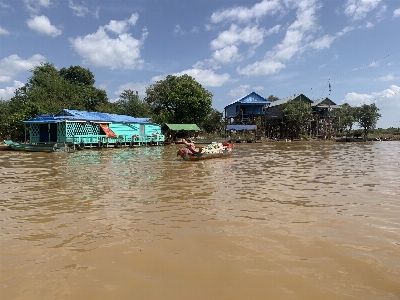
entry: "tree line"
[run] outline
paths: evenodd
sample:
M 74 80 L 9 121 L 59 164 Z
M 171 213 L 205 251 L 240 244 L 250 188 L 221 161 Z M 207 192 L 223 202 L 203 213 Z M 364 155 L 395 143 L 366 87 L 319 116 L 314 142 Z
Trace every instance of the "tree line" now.
M 114 102 L 110 102 L 105 91 L 94 86 L 95 82 L 93 73 L 88 69 L 77 66 L 58 69 L 51 63 L 46 62 L 39 65 L 30 70 L 32 74 L 25 85 L 15 91 L 14 96 L 9 100 L 0 100 L 0 138 L 20 140 L 24 139 L 24 128 L 21 122 L 35 117 L 40 114 L 54 114 L 63 109 L 69 109 L 110 113 L 149 118 L 154 122 L 162 125 L 168 123 L 176 124 L 195 123 L 207 133 L 219 132 L 223 131 L 222 113 L 212 108 L 212 93 L 205 89 L 193 78 L 187 75 L 178 76 L 168 75 L 165 80 L 161 80 L 153 84 L 146 89 L 146 97 L 141 99 L 137 91 L 125 90 L 121 93 L 118 100 Z
M 9 100 L 0 100 L 0 138 L 20 140 L 24 139 L 24 127 L 21 122 L 35 117 L 40 114 L 53 114 L 65 108 L 69 109 L 101 112 L 128 115 L 135 117 L 145 117 L 158 124 L 197 124 L 206 133 L 223 134 L 225 129 L 222 113 L 212 108 L 212 93 L 202 87 L 195 79 L 188 75 L 177 76 L 169 75 L 163 80 L 158 81 L 147 88 L 145 97 L 141 99 L 137 91 L 125 90 L 121 93 L 118 100 L 114 102 L 110 102 L 105 91 L 94 86 L 95 82 L 93 73 L 89 70 L 78 66 L 58 69 L 51 63 L 47 62 L 39 65 L 30 70 L 32 74 L 25 85 L 15 91 L 14 96 Z M 375 127 L 380 115 L 375 104 L 353 107 L 348 104 L 343 104 L 340 109 L 335 109 L 329 117 L 329 125 L 332 133 L 343 132 L 350 132 L 355 124 L 362 128 L 365 136 Z M 296 137 L 309 133 L 311 122 L 315 121 L 311 106 L 301 101 L 290 101 L 282 105 L 282 109 L 285 116 L 285 131 Z M 279 98 L 272 95 L 266 98 L 271 101 L 279 100 Z

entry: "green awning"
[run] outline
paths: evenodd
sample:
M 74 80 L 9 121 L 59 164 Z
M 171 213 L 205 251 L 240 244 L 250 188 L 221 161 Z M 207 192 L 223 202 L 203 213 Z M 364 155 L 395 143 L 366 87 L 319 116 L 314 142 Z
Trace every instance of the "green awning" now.
M 195 124 L 166 124 L 164 125 L 170 129 L 170 130 L 177 131 L 181 130 L 192 131 L 200 131 L 200 128 Z

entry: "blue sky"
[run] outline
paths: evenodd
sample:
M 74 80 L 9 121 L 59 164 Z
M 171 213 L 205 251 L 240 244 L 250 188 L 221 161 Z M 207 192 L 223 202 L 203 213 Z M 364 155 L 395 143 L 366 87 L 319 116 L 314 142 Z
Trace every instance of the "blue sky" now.
M 110 101 L 115 101 L 124 89 L 137 90 L 143 98 L 146 88 L 170 74 L 177 75 L 187 74 L 193 77 L 213 94 L 213 107 L 222 112 L 225 106 L 253 91 L 264 97 L 274 95 L 281 99 L 301 92 L 313 100 L 327 96 L 338 104 L 347 103 L 354 105 L 376 103 L 383 117 L 378 122 L 378 128 L 400 127 L 400 0 L 394 0 L 204 0 L 112 0 L 0 0 L 0 97 L 5 100 L 10 99 L 15 89 L 25 84 L 31 74 L 28 70 L 42 62 L 51 62 L 58 68 L 80 65 L 91 70 L 95 76 L 95 86 L 106 90 Z

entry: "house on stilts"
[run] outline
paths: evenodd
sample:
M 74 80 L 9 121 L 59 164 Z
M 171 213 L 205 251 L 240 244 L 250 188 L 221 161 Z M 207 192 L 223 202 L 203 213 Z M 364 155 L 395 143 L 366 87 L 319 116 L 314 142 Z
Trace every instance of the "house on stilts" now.
M 251 93 L 231 103 L 224 108 L 224 115 L 226 135 L 231 135 L 232 131 L 238 133 L 238 137 L 235 142 L 242 142 L 242 140 L 251 141 L 255 141 L 260 138 L 260 130 L 265 127 L 265 116 L 268 111 L 264 108 L 272 102 L 254 92 Z M 257 124 L 261 124 L 261 128 L 257 128 Z M 250 138 L 242 138 L 247 135 Z
M 161 126 L 155 123 L 150 122 L 149 118 L 135 118 L 130 116 L 96 112 L 79 111 L 77 110 L 64 109 L 55 114 L 38 115 L 36 118 L 24 121 L 23 124 L 29 126 L 29 137 L 30 143 L 64 143 L 79 149 L 86 147 L 107 147 L 111 146 L 116 147 L 126 146 L 161 145 L 164 143 L 164 135 L 161 134 Z M 28 140 L 27 127 L 25 133 L 25 139 Z

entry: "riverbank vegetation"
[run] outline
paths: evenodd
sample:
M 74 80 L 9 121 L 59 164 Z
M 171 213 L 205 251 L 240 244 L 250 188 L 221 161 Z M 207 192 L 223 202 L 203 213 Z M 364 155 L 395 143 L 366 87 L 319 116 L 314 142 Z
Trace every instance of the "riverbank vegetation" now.
M 193 78 L 187 75 L 178 76 L 170 75 L 163 80 L 158 81 L 147 88 L 145 97 L 141 99 L 137 91 L 127 90 L 122 91 L 117 101 L 110 102 L 105 91 L 94 86 L 95 80 L 93 73 L 88 69 L 77 66 L 58 69 L 51 63 L 45 62 L 29 71 L 33 72 L 24 86 L 16 90 L 14 96 L 9 100 L 0 100 L 0 140 L 7 139 L 22 140 L 24 136 L 24 127 L 21 122 L 35 117 L 40 114 L 53 114 L 65 108 L 77 110 L 94 111 L 127 115 L 135 117 L 148 117 L 154 122 L 162 125 L 168 123 L 177 124 L 197 124 L 202 130 L 202 136 L 217 136 L 221 137 L 225 135 L 225 124 L 222 113 L 212 108 L 212 93 L 205 89 Z M 323 136 L 328 139 L 335 136 L 355 134 L 354 128 L 357 124 L 365 139 L 369 135 L 379 136 L 400 134 L 398 129 L 375 129 L 377 121 L 381 116 L 377 107 L 373 104 L 354 107 L 344 103 L 339 109 L 329 109 L 324 119 L 314 114 L 310 105 L 300 101 L 290 101 L 282 105 L 283 119 L 273 126 L 262 116 L 256 119 L 257 132 L 229 132 L 230 135 L 262 137 L 288 139 L 309 139 Z M 280 99 L 272 95 L 267 100 L 275 101 Z

